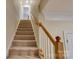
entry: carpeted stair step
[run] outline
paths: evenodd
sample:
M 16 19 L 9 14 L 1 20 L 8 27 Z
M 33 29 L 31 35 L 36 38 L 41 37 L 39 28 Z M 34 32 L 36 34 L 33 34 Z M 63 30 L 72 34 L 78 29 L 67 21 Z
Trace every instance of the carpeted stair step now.
M 22 46 L 27 47 L 25 46 L 30 47 L 36 47 L 36 41 L 34 40 L 13 40 L 12 46 L 20 46 L 24 47 Z
M 16 33 L 16 35 L 33 35 L 35 33 L 32 31 L 19 31 L 19 29 Z
M 17 31 L 19 30 L 20 31 L 33 31 L 33 29 L 31 28 L 18 28 Z
M 39 57 L 39 49 L 35 47 L 11 47 L 9 51 L 10 52 L 9 55 L 14 55 L 27 56 L 32 56 Z
M 15 35 L 14 41 L 15 40 L 35 40 L 35 39 L 34 35 Z
M 26 25 L 19 25 L 18 28 L 32 28 L 32 26 L 28 25 L 30 26 Z
M 8 59 L 41 59 L 38 57 L 28 56 L 24 56 L 14 55 L 13 56 L 9 56 Z

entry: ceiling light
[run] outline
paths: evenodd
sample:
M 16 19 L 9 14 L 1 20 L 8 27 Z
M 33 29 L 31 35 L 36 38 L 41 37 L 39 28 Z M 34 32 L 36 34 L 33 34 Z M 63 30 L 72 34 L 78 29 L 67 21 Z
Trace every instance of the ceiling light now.
M 30 1 L 26 0 L 26 4 L 30 3 L 28 2 Z

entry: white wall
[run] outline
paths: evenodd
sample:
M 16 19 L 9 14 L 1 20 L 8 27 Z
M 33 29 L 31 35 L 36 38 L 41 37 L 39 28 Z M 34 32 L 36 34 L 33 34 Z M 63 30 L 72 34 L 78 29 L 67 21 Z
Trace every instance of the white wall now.
M 14 4 L 13 0 L 6 0 L 6 53 L 8 56 L 8 51 L 11 45 L 12 41 L 13 40 L 16 29 L 18 22 L 17 18 L 18 20 L 18 12 L 17 12 L 15 7 Z
M 73 22 L 72 21 L 60 20 L 58 21 L 45 21 L 45 25 L 49 32 L 50 31 L 53 35 L 53 33 L 58 32 L 66 31 L 70 32 L 68 31 L 73 32 Z
M 59 30 L 72 30 L 73 26 L 73 22 L 71 21 L 66 20 L 68 21 L 64 20 L 54 21 L 56 20 L 53 21 L 51 20 L 49 21 L 45 21 L 46 24 L 45 24 L 49 31 L 50 30 L 54 31 Z
M 39 45 L 39 29 L 36 23 L 37 23 L 37 19 L 36 19 L 32 17 L 31 24 L 32 22 L 32 27 L 34 32 L 35 38 L 37 42 L 37 46 L 39 47 L 38 43 Z

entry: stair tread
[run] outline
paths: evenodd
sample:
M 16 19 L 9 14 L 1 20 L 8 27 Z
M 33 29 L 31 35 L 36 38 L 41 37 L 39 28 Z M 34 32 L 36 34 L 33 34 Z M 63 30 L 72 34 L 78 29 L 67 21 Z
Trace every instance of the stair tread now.
M 34 32 L 32 31 L 19 31 L 19 30 L 16 32 Z
M 20 20 L 20 23 L 31 23 L 31 21 L 29 20 Z
M 13 40 L 13 42 L 37 42 L 34 40 Z
M 16 30 L 23 31 L 33 31 L 33 29 L 31 28 L 19 28 Z
M 35 47 L 20 47 L 16 46 L 18 47 L 11 47 L 9 51 L 10 51 L 9 56 L 12 55 L 16 55 L 29 56 L 34 56 L 39 57 L 39 49 Z
M 18 28 L 32 28 L 32 26 L 18 26 Z
M 15 55 L 28 56 L 32 56 L 39 57 L 39 49 L 35 47 L 11 47 L 9 51 L 9 53 L 10 51 L 9 56 L 11 55 Z
M 17 36 L 35 36 L 33 35 L 14 35 Z
M 41 58 L 30 56 L 25 56 L 13 55 L 14 56 L 9 56 L 8 59 L 39 59 Z
M 35 40 L 35 36 L 33 35 L 15 35 L 15 40 Z
M 18 27 L 23 27 L 21 28 L 26 27 L 32 27 L 31 23 L 20 23 Z
M 37 45 L 36 46 L 36 41 L 34 40 L 13 40 L 13 45 L 11 46 L 22 46 L 27 47 L 25 46 L 29 47 L 27 46 L 32 47 L 36 47 Z
M 19 30 L 15 33 L 18 35 L 33 35 L 35 33 L 32 31 L 19 31 Z
M 38 48 L 36 47 L 22 47 L 14 46 L 16 47 L 11 47 L 10 50 L 12 49 L 21 50 L 38 50 Z

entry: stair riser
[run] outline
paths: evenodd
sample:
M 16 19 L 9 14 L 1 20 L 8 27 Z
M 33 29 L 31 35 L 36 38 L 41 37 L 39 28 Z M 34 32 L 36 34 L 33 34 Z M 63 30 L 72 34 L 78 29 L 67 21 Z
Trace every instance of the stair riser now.
M 18 28 L 17 31 L 33 31 L 33 29 L 31 28 Z
M 28 25 L 32 26 L 31 23 L 32 22 L 20 22 L 19 25 Z
M 18 31 L 17 30 L 16 35 L 33 35 L 34 34 L 33 31 Z
M 18 28 L 32 28 L 32 26 L 18 26 Z
M 23 26 L 21 25 L 26 26 L 32 26 L 31 23 L 20 23 L 19 26 Z
M 26 22 L 21 22 L 18 24 L 30 24 L 31 26 L 31 22 L 30 21 L 28 22 L 24 21 Z
M 31 22 L 29 21 L 23 20 L 25 21 L 22 20 L 19 24 L 18 28 L 19 28 L 23 27 L 21 28 L 27 27 L 25 28 L 32 27 Z
M 15 40 L 12 44 L 12 46 L 24 46 L 27 47 L 25 46 L 30 47 L 36 47 L 36 42 L 15 42 Z
M 14 49 L 10 50 L 10 54 L 8 55 L 14 55 L 27 56 L 40 56 L 38 54 L 38 50 L 12 50 Z
M 30 36 L 20 35 L 16 35 L 14 39 L 17 40 L 34 40 L 36 38 L 34 36 Z

